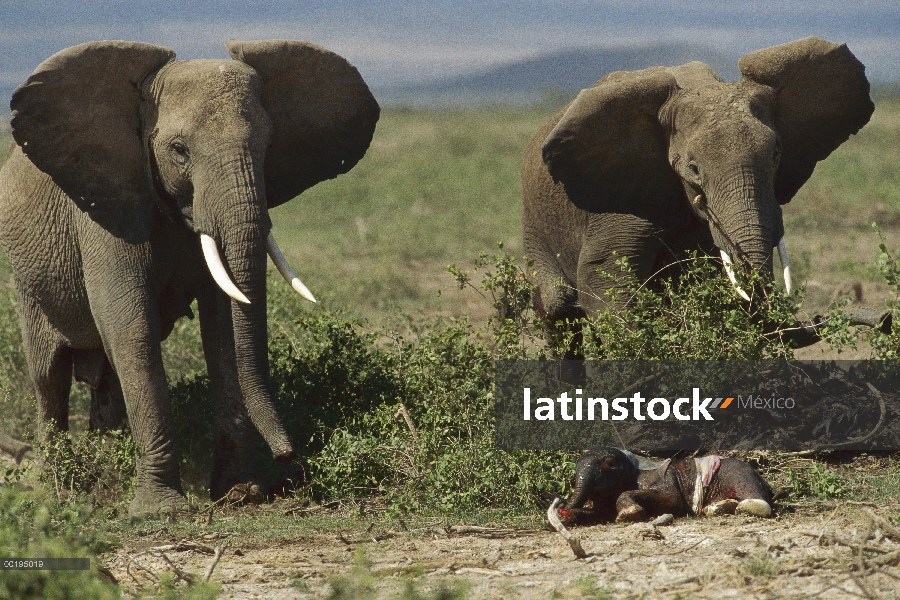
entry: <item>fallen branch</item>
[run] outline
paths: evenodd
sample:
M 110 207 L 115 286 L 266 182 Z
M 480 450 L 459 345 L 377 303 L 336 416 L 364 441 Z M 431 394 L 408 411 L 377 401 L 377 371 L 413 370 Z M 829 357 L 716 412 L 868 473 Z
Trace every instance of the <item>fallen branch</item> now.
M 559 534 L 563 537 L 570 547 L 577 559 L 587 558 L 587 554 L 581 546 L 579 538 L 575 536 L 567 530 L 560 520 L 556 512 L 560 499 L 556 497 L 547 512 L 547 516 L 550 523 Z
M 224 546 L 216 546 L 214 557 L 204 576 L 204 581 L 209 581 L 212 574 L 224 551 Z
M 519 529 L 490 527 L 466 525 L 454 525 L 445 528 L 446 533 L 451 534 L 470 534 L 494 538 L 521 535 L 527 531 Z
M 184 581 L 189 585 L 193 585 L 195 582 L 194 578 L 189 574 L 183 571 L 176 565 L 171 561 L 165 553 L 159 551 L 158 555 L 166 561 L 172 569 L 176 576 Z
M 152 547 L 147 550 L 150 552 L 159 552 L 174 551 L 178 552 L 189 551 L 194 551 L 212 555 L 214 554 L 214 549 L 204 545 L 192 542 L 186 540 L 182 540 L 174 544 L 169 544 L 160 546 Z

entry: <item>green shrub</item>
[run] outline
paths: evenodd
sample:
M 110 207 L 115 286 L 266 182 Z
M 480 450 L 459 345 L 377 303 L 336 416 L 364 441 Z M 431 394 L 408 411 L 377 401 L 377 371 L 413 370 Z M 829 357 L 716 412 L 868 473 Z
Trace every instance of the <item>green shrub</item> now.
M 886 244 L 881 232 L 876 223 L 872 223 L 872 227 L 879 240 L 880 253 L 876 260 L 877 265 L 885 282 L 892 288 L 893 296 L 886 299 L 885 304 L 891 311 L 893 327 L 890 333 L 884 333 L 878 329 L 872 329 L 866 339 L 873 349 L 873 358 L 885 360 L 895 360 L 900 359 L 900 263 L 887 248 Z
M 89 430 L 74 434 L 67 432 L 55 432 L 37 446 L 43 463 L 39 479 L 56 493 L 57 499 L 89 494 L 96 503 L 111 505 L 124 499 L 133 488 L 136 477 L 136 457 L 138 450 L 129 431 L 103 433 Z
M 716 260 L 694 255 L 682 261 L 682 274 L 677 279 L 665 279 L 653 287 L 632 277 L 633 270 L 624 257 L 616 262 L 620 275 L 602 274 L 615 285 L 606 292 L 604 300 L 611 306 L 620 306 L 602 311 L 584 320 L 584 353 L 589 358 L 601 360 L 632 359 L 656 360 L 702 359 L 706 360 L 792 358 L 790 346 L 775 332 L 796 325 L 802 296 L 787 296 L 776 290 L 771 283 L 762 284 L 757 273 L 744 277 L 741 286 L 748 291 L 760 286 L 766 293 L 751 304 L 740 298 L 716 264 Z
M 40 492 L 24 492 L 9 486 L 0 486 L 0 558 L 60 558 L 91 557 L 92 571 L 6 570 L 0 580 L 0 599 L 58 598 L 99 600 L 107 598 L 116 599 L 121 596 L 116 587 L 101 580 L 97 575 L 95 557 L 98 553 L 108 550 L 108 544 L 95 537 L 94 529 L 81 526 L 90 513 L 75 503 L 56 503 Z
M 811 497 L 820 500 L 830 500 L 844 498 L 849 495 L 850 487 L 847 479 L 827 466 L 813 461 L 808 468 L 789 468 L 787 473 L 788 477 L 788 484 L 793 498 Z

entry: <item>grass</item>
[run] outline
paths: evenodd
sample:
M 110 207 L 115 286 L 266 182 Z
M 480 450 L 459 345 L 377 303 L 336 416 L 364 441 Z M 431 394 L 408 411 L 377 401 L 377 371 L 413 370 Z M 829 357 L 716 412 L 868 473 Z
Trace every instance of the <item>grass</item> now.
M 514 255 L 522 252 L 519 165 L 524 148 L 548 113 L 510 110 L 467 112 L 386 112 L 380 120 L 368 155 L 347 175 L 319 185 L 271 213 L 278 241 L 310 287 L 330 305 L 348 306 L 362 316 L 382 320 L 388 315 L 434 312 L 460 312 L 452 300 L 438 296 L 438 290 L 450 280 L 443 271 L 448 264 L 465 261 L 501 241 Z

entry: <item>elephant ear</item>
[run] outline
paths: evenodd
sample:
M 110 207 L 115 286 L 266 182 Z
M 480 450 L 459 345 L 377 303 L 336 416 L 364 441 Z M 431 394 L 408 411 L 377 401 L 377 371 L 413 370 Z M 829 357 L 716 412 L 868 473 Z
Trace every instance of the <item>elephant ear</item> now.
M 824 159 L 841 144 L 866 124 L 875 108 L 869 96 L 869 83 L 865 75 L 865 68 L 843 43 L 838 45 L 816 37 L 808 38 L 756 51 L 742 57 L 738 64 L 743 78 L 772 87 L 777 93 L 773 111 L 776 128 L 782 141 L 782 155 L 775 181 L 775 196 L 781 205 L 789 202 L 802 185 L 810 178 L 817 162 Z
M 668 162 L 667 138 L 658 116 L 661 107 L 678 89 L 675 78 L 663 68 L 655 67 L 639 71 L 610 73 L 593 87 L 581 91 L 542 144 L 543 159 L 553 180 L 562 183 L 569 198 L 579 208 L 591 211 L 633 212 L 680 192 L 679 181 Z
M 270 208 L 284 203 L 320 181 L 331 179 L 350 170 L 364 155 L 370 144 L 380 112 L 379 106 L 356 68 L 340 56 L 314 44 L 284 40 L 250 41 L 245 42 L 230 40 L 225 45 L 232 57 L 254 68 L 262 78 L 261 103 L 273 121 L 271 144 L 265 158 L 267 200 Z
M 13 138 L 32 162 L 50 177 L 80 208 L 105 229 L 131 243 L 140 243 L 148 239 L 153 219 L 154 204 L 150 195 L 143 162 L 140 113 L 141 83 L 147 76 L 175 58 L 174 52 L 167 48 L 147 44 L 117 41 L 87 43 L 65 49 L 42 62 L 29 78 L 14 91 L 11 102 Z

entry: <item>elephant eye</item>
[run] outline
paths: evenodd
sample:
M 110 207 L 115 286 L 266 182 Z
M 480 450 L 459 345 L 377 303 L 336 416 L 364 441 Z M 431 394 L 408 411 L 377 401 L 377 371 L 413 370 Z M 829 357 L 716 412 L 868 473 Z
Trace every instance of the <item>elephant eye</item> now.
M 182 156 L 186 157 L 188 153 L 187 148 L 183 142 L 179 141 L 173 141 L 170 145 L 170 147 L 173 151 Z
M 699 176 L 699 166 L 694 162 L 689 162 L 687 166 L 691 173 L 696 176 Z

